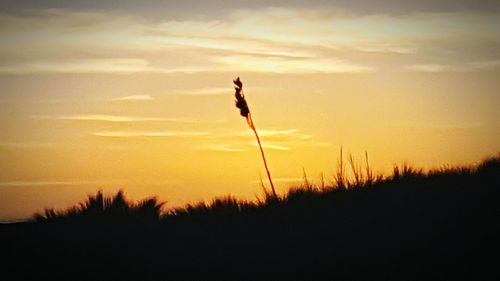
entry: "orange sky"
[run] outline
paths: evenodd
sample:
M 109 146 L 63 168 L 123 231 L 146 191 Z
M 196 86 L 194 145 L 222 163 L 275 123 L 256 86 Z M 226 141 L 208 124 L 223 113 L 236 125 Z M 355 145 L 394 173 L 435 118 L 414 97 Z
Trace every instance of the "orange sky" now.
M 428 168 L 448 164 L 469 164 L 500 151 L 499 93 L 500 61 L 500 10 L 498 6 L 464 1 L 460 8 L 446 0 L 440 7 L 427 0 L 418 5 L 403 1 L 398 6 L 382 0 L 380 7 L 347 4 L 346 0 L 333 2 L 312 1 L 308 7 L 292 0 L 289 7 L 265 4 L 248 5 L 233 1 L 219 11 L 212 6 L 200 7 L 187 0 L 185 6 L 152 1 L 139 8 L 128 2 L 119 9 L 103 4 L 73 5 L 71 1 L 61 7 L 48 1 L 45 6 L 35 2 L 18 7 L 2 2 L 0 19 L 0 220 L 25 218 L 45 207 L 68 207 L 100 188 L 108 192 L 122 188 L 134 200 L 155 194 L 172 206 L 229 194 L 249 199 L 262 194 L 257 180 L 265 175 L 254 137 L 234 106 L 232 79 L 240 75 L 255 123 L 260 132 L 273 176 L 281 193 L 300 180 L 303 166 L 311 179 L 316 181 L 323 172 L 327 181 L 331 180 L 340 146 L 360 159 L 367 150 L 375 171 L 386 172 L 395 164 L 406 161 L 416 166 Z

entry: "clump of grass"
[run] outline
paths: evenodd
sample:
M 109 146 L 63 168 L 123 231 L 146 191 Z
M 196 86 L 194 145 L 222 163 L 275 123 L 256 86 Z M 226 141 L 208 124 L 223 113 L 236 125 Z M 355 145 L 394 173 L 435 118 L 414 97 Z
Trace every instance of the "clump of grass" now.
M 305 198 L 312 198 L 323 193 L 328 191 L 327 187 L 326 187 L 324 182 L 324 178 L 322 178 L 319 186 L 313 183 L 308 179 L 307 174 L 303 167 L 303 183 L 299 186 L 290 188 L 287 193 L 283 196 L 282 201 L 287 202 L 299 201 Z
M 246 210 L 252 209 L 262 204 L 257 204 L 249 201 L 243 200 L 239 200 L 231 196 L 216 198 L 209 202 L 208 203 L 203 201 L 193 204 L 188 204 L 183 207 L 179 207 L 175 208 L 168 213 L 173 216 L 200 215 L 206 214 L 219 215 L 232 215 L 240 213 Z
M 156 197 L 147 198 L 136 203 L 127 200 L 122 189 L 113 196 L 105 196 L 102 191 L 98 191 L 95 195 L 89 195 L 87 199 L 76 206 L 63 210 L 57 210 L 52 208 L 46 209 L 41 213 L 34 214 L 34 221 L 41 222 L 60 221 L 70 219 L 88 219 L 92 220 L 99 219 L 111 220 L 115 221 L 119 220 L 128 219 L 159 220 L 164 202 L 159 202 Z
M 392 174 L 385 177 L 381 175 L 374 175 L 368 160 L 366 151 L 364 159 L 365 165 L 364 170 L 351 154 L 349 159 L 353 177 L 347 177 L 341 147 L 338 167 L 332 185 L 326 185 L 322 176 L 320 184 L 316 185 L 308 179 L 305 169 L 303 169 L 303 184 L 290 188 L 286 194 L 278 197 L 270 193 L 265 187 L 261 178 L 261 184 L 263 188 L 265 197 L 256 201 L 241 200 L 230 196 L 217 198 L 211 201 L 192 204 L 172 209 L 162 216 L 163 202 L 159 202 L 154 196 L 137 202 L 127 200 L 122 190 L 113 196 L 105 196 L 101 190 L 94 195 L 89 195 L 85 201 L 65 210 L 48 209 L 34 215 L 34 221 L 39 222 L 70 221 L 109 222 L 119 222 L 131 220 L 142 221 L 157 221 L 163 218 L 168 218 L 194 215 L 232 216 L 264 207 L 281 207 L 289 203 L 313 202 L 309 199 L 319 198 L 325 195 L 338 192 L 345 193 L 355 192 L 360 189 L 371 186 L 376 189 L 378 184 L 397 183 L 404 189 L 404 183 L 407 179 L 425 181 L 430 179 L 449 180 L 453 181 L 453 178 L 479 175 L 485 179 L 497 183 L 500 167 L 500 155 L 484 160 L 479 165 L 460 167 L 445 166 L 427 171 L 415 168 L 407 164 L 395 166 Z
M 365 174 L 366 176 L 365 181 L 365 185 L 372 185 L 376 180 L 376 178 L 375 178 L 371 167 L 369 163 L 367 150 L 366 152 L 365 150 Z M 380 180 L 382 176 L 379 176 Z
M 257 131 L 251 116 L 250 110 L 247 102 L 243 93 L 243 85 L 239 77 L 238 77 L 232 81 L 235 85 L 235 99 L 236 97 L 235 103 L 236 107 L 240 110 L 240 115 L 246 118 L 247 123 L 254 133 L 256 137 L 264 164 L 270 185 L 273 196 L 276 200 L 278 198 L 272 179 L 267 163 L 263 148 Z
M 277 203 L 279 203 L 280 199 L 276 194 L 276 193 L 269 192 L 264 183 L 262 177 L 260 177 L 260 185 L 262 189 L 264 195 L 264 199 L 263 200 L 258 197 L 257 196 L 257 201 L 258 205 L 269 205 Z
M 368 154 L 365 150 L 364 159 L 364 169 L 359 161 L 355 160 L 352 154 L 349 154 L 348 162 L 351 169 L 351 178 L 348 177 L 346 171 L 346 165 L 343 159 L 343 149 L 341 145 L 340 150 L 339 157 L 337 160 L 337 169 L 334 175 L 334 184 L 333 189 L 349 189 L 359 187 L 364 187 L 369 186 L 375 184 L 384 180 L 383 174 L 375 175 L 369 162 Z
M 337 160 L 337 170 L 334 176 L 334 180 L 336 184 L 335 188 L 340 189 L 345 189 L 347 186 L 347 180 L 345 174 L 345 165 L 343 161 L 343 149 L 341 145 L 340 150 L 339 157 Z
M 491 175 L 495 175 L 498 177 L 497 171 L 500 170 L 500 152 L 499 154 L 493 157 L 488 158 L 483 161 L 477 166 L 476 170 L 478 173 Z
M 407 163 L 403 163 L 402 165 L 398 166 L 394 166 L 393 170 L 392 179 L 401 179 L 410 178 L 421 177 L 425 175 L 422 169 L 417 169 L 411 166 Z
M 352 154 L 349 154 L 349 162 L 351 169 L 353 177 L 353 181 L 349 184 L 350 187 L 354 187 L 363 185 L 363 177 L 362 170 L 360 164 L 356 162 L 353 158 Z

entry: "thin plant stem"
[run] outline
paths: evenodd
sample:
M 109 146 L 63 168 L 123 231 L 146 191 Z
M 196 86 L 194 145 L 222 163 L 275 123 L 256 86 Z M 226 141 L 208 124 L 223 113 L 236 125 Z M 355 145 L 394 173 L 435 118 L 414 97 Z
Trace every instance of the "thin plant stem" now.
M 277 195 L 272 179 L 267 163 L 263 148 L 257 131 L 254 124 L 250 114 L 248 116 L 249 124 L 255 135 L 260 149 L 261 154 L 264 164 L 271 188 L 272 190 L 273 196 L 276 200 L 278 198 Z
M 255 126 L 251 117 L 250 110 L 248 106 L 247 102 L 243 93 L 243 84 L 238 76 L 237 78 L 233 80 L 235 92 L 235 105 L 240 111 L 240 115 L 246 118 L 247 123 L 254 133 L 257 139 L 261 154 L 269 181 L 270 183 L 274 199 L 278 199 L 272 179 L 270 173 L 265 156 L 261 142 Z

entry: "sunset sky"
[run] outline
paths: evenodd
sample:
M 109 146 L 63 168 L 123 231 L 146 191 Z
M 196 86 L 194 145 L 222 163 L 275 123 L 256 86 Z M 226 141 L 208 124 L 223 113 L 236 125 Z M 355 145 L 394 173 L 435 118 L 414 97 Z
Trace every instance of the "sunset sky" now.
M 266 176 L 254 136 L 234 106 L 232 79 L 240 75 L 253 118 L 261 136 L 272 174 L 280 193 L 301 180 L 303 167 L 309 179 L 317 182 L 322 172 L 327 182 L 332 180 L 340 147 L 361 161 L 366 150 L 375 171 L 387 174 L 393 165 L 405 162 L 427 169 L 444 165 L 471 164 L 500 152 L 500 1 L 390 1 L 314 1 L 184 1 L 0 1 L 0 221 L 25 218 L 46 207 L 66 208 L 99 189 L 112 192 L 122 188 L 133 200 L 156 195 L 170 207 L 230 194 L 247 200 L 263 195 L 258 178 Z

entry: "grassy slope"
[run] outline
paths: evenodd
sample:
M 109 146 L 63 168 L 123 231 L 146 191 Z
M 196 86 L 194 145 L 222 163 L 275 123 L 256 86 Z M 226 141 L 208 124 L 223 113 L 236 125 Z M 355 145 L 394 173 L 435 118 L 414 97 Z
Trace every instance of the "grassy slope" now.
M 102 205 L 85 204 L 66 212 L 48 212 L 37 217 L 40 223 L 26 223 L 0 226 L 1 252 L 7 259 L 3 266 L 3 276 L 15 274 L 15 279 L 35 278 L 98 280 L 376 280 L 437 280 L 470 279 L 495 280 L 500 276 L 496 267 L 499 242 L 499 209 L 500 157 L 485 162 L 477 168 L 435 171 L 429 174 L 407 171 L 372 184 L 353 187 L 349 189 L 326 189 L 322 191 L 309 187 L 292 191 L 278 202 L 272 199 L 256 204 L 226 199 L 179 209 L 159 219 L 157 215 L 158 203 L 152 200 L 137 204 L 125 202 L 113 204 L 113 199 L 102 199 Z

